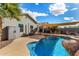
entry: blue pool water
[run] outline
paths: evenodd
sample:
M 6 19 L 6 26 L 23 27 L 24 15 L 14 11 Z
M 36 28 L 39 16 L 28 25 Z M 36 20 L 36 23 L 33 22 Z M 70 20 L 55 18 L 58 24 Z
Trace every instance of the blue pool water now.
M 36 42 L 32 42 L 28 43 L 28 45 L 27 46 L 30 52 L 30 55 L 33 56 L 69 56 L 70 55 L 67 50 L 63 47 L 62 42 L 64 39 L 59 37 L 58 37 L 48 36 L 50 37 L 40 39 L 37 43 L 37 40 Z

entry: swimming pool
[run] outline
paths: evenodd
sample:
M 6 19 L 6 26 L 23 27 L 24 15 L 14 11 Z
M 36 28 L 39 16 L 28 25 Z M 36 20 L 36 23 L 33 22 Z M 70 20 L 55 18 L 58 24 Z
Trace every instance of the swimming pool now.
M 48 36 L 50 37 L 40 39 L 39 41 L 33 42 L 28 43 L 27 46 L 30 52 L 30 55 L 33 56 L 69 56 L 70 55 L 68 51 L 63 47 L 62 42 L 64 39 L 60 37 Z

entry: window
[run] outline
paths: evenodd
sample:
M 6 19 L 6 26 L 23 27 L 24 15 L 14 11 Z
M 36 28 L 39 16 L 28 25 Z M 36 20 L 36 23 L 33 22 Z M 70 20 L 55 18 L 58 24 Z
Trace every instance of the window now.
M 33 30 L 33 26 L 31 24 L 30 28 L 31 32 Z
M 23 32 L 23 24 L 19 24 L 20 32 Z

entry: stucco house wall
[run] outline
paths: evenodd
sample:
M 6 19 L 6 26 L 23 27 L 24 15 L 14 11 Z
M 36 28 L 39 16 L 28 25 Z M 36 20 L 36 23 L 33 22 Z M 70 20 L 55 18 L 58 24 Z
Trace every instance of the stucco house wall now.
M 28 34 L 31 32 L 30 26 L 32 25 L 34 29 L 35 28 L 37 27 L 37 23 L 29 16 L 24 16 L 26 15 L 20 17 L 20 21 L 15 20 L 17 19 L 4 18 L 3 21 L 2 27 L 3 29 L 8 26 L 9 28 L 9 33 L 7 35 L 10 35 L 8 36 L 9 38 L 10 39 L 14 39 L 19 37 L 23 35 L 23 33 Z M 20 29 L 19 24 L 22 24 L 23 26 L 23 32 L 20 32 Z

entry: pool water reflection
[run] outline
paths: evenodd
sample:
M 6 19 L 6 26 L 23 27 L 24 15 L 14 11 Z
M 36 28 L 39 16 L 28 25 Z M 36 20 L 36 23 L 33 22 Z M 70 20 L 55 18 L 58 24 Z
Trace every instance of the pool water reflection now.
M 30 52 L 30 55 L 33 56 L 69 56 L 70 55 L 68 51 L 63 47 L 62 42 L 64 39 L 60 37 L 48 36 L 50 37 L 40 39 L 39 41 L 33 42 L 28 43 L 27 46 Z

